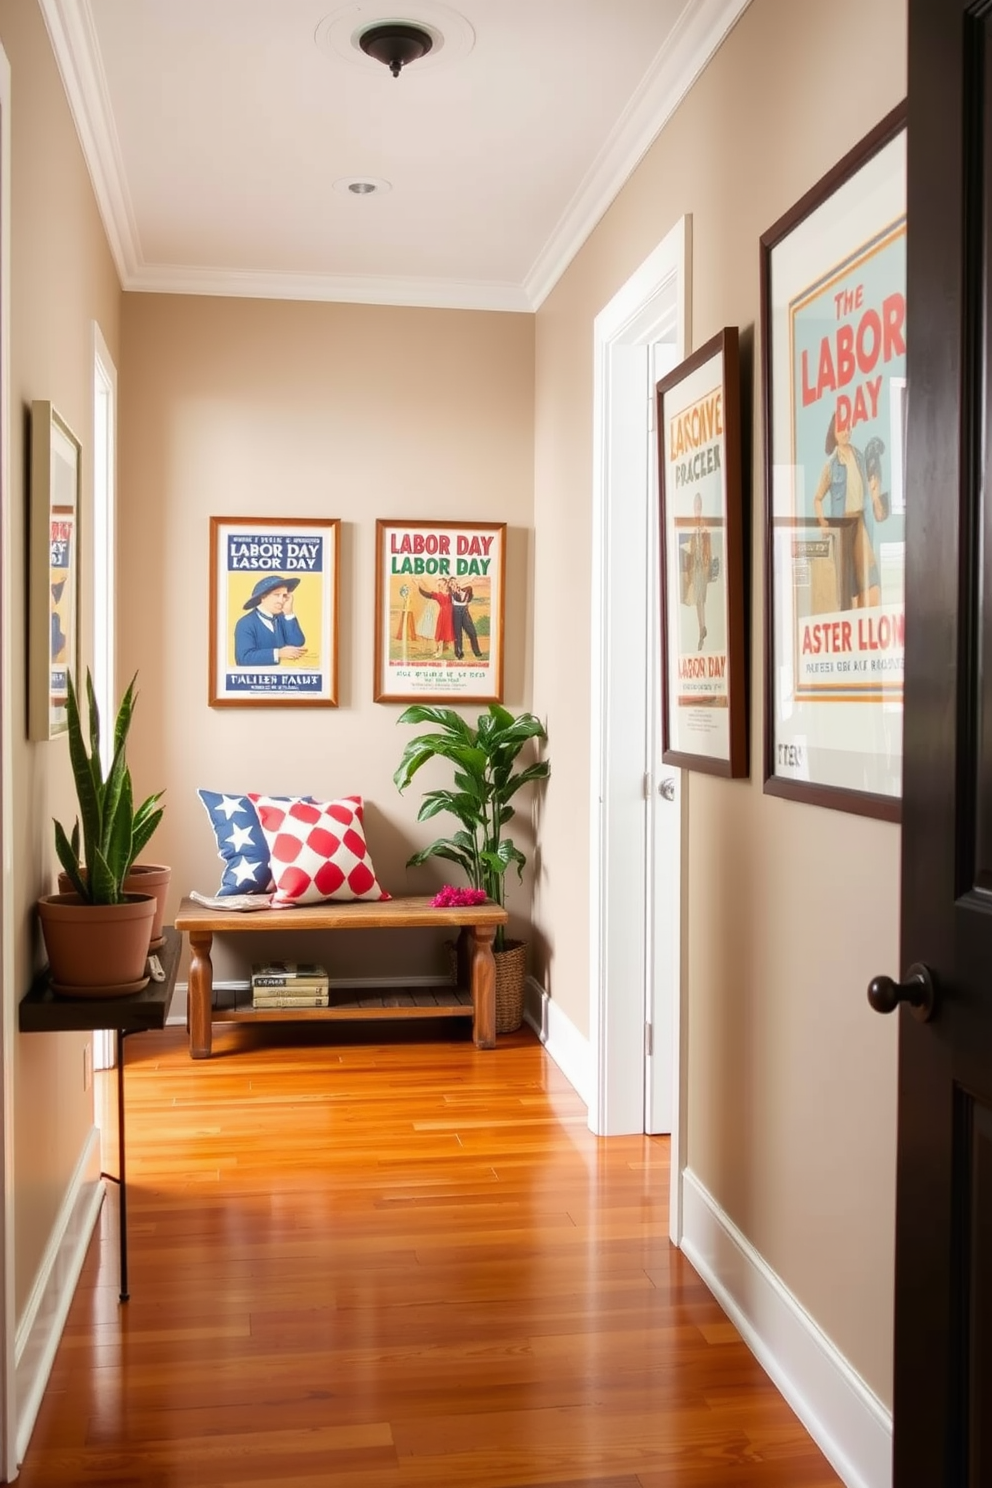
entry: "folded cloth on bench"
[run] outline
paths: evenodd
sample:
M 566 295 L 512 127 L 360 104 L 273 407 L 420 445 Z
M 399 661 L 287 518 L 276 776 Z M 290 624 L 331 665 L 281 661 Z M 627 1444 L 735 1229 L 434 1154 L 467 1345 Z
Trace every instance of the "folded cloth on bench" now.
M 202 895 L 196 891 L 190 891 L 189 898 L 203 907 L 227 911 L 243 912 L 272 909 L 272 894 L 253 894 L 227 895 L 222 897 Z

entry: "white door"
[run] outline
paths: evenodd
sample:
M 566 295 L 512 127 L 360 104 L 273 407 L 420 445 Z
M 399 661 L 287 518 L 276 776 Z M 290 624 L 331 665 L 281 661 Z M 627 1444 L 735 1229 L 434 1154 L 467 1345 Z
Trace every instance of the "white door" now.
M 658 793 L 669 772 L 658 771 L 659 672 L 658 520 L 653 421 L 656 357 L 667 367 L 681 362 L 689 347 L 689 220 L 684 218 L 596 318 L 594 333 L 594 498 L 593 502 L 591 815 L 590 958 L 591 1130 L 603 1135 L 670 1129 L 675 1155 L 680 1152 L 682 1084 L 681 1003 L 677 944 L 669 925 L 680 925 L 681 821 L 677 779 L 673 803 Z M 681 1162 L 672 1162 L 672 1234 L 680 1234 Z

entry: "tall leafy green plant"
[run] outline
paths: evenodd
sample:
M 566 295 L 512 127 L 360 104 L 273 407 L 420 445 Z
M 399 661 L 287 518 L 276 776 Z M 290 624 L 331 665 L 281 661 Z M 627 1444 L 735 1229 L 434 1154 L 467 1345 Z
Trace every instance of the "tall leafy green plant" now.
M 87 750 L 74 682 L 69 674 L 67 712 L 69 751 L 79 811 L 70 837 L 56 819 L 55 842 L 58 858 L 76 893 L 88 903 L 103 905 L 123 902 L 123 884 L 134 861 L 160 823 L 164 810 L 157 804 L 163 792 L 150 796 L 135 809 L 129 768 L 126 761 L 126 744 L 135 702 L 136 673 L 124 694 L 115 720 L 112 761 L 104 778 L 99 753 L 100 719 L 91 674 L 86 670 L 89 746 Z
M 393 778 L 401 793 L 428 761 L 441 757 L 453 767 L 453 788 L 426 791 L 418 813 L 420 822 L 448 812 L 462 825 L 452 835 L 439 838 L 409 858 L 407 866 L 417 866 L 434 857 L 454 862 L 463 870 L 471 887 L 483 890 L 490 899 L 504 906 L 507 869 L 513 864 L 520 879 L 527 858 L 504 830 L 516 812 L 511 802 L 523 785 L 549 777 L 550 763 L 543 759 L 513 770 L 519 754 L 530 739 L 546 741 L 547 733 L 535 714 L 525 713 L 515 716 L 498 704 L 489 704 L 488 712 L 479 716 L 475 729 L 451 709 L 415 704 L 400 714 L 399 723 L 433 725 L 437 732 L 424 733 L 409 741 Z M 501 948 L 504 935 L 501 926 L 495 943 Z

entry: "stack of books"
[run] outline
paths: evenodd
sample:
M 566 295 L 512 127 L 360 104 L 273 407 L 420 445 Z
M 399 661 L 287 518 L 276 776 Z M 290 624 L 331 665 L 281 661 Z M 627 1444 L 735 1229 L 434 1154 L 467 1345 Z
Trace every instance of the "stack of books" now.
M 326 969 L 317 963 L 274 961 L 269 963 L 253 964 L 251 980 L 252 1004 L 253 1008 L 325 1008 L 329 1006 L 329 981 Z

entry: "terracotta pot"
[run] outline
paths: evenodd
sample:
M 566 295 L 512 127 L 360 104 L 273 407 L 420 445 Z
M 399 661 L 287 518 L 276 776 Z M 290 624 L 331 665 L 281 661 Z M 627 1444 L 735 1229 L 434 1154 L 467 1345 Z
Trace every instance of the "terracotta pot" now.
M 156 909 L 151 934 L 150 950 L 157 950 L 164 944 L 163 927 L 166 902 L 171 876 L 171 867 L 153 864 L 137 863 L 132 866 L 124 882 L 125 893 L 150 894 L 156 899 Z M 61 894 L 72 893 L 71 882 L 63 871 L 58 875 L 58 887 Z
M 142 863 L 134 863 L 124 883 L 124 890 L 129 893 L 152 894 L 156 901 L 156 909 L 152 928 L 150 950 L 158 950 L 164 943 L 163 926 L 166 903 L 171 877 L 171 868 L 166 866 Z
M 48 895 L 37 901 L 53 988 L 62 995 L 105 997 L 135 991 L 147 982 L 146 964 L 157 900 L 150 894 L 128 894 L 122 904 L 102 906 L 88 904 L 75 893 Z

